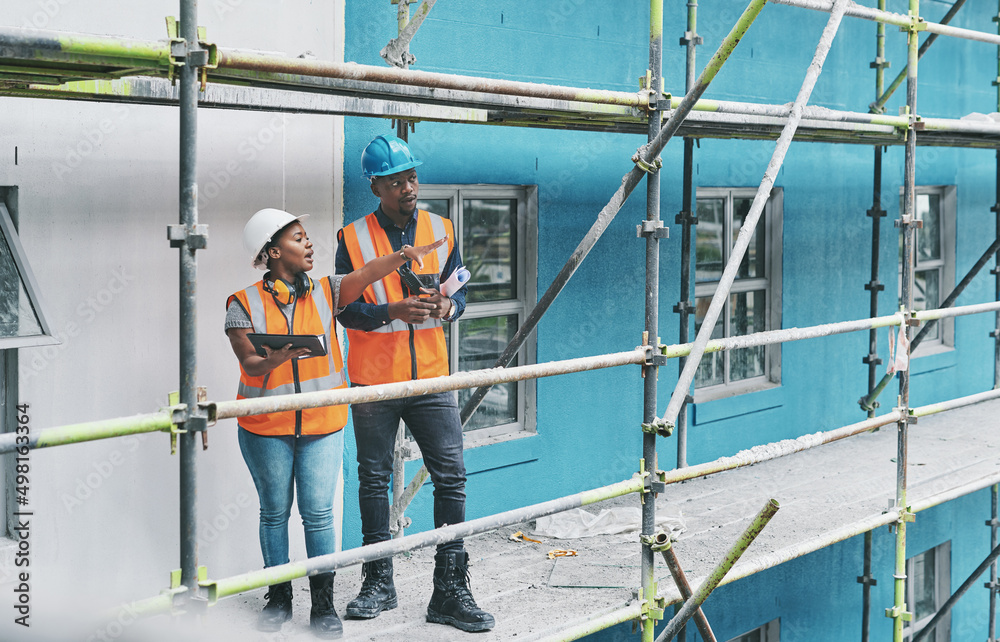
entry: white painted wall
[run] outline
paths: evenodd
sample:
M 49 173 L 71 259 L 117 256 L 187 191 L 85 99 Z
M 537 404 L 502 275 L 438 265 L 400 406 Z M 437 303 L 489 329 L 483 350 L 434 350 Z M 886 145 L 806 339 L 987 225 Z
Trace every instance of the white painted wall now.
M 55 349 L 21 349 L 20 399 L 29 405 L 33 429 L 155 411 L 178 386 L 178 252 L 167 245 L 166 226 L 178 221 L 178 113 L 172 108 L 0 98 L 0 185 L 18 186 L 21 239 L 51 314 L 50 322 L 64 342 Z M 178 458 L 170 455 L 167 435 L 155 434 L 40 450 L 31 454 L 31 633 L 85 611 L 157 594 L 178 564 Z M 208 387 L 209 399 L 234 399 L 239 368 L 222 329 L 226 296 L 260 277 L 242 251 L 241 232 L 246 219 L 260 207 L 278 207 L 310 216 L 306 226 L 316 245 L 316 276 L 333 272 L 334 229 L 341 223 L 342 121 L 329 117 L 202 110 L 199 117 L 200 222 L 209 225 L 209 248 L 199 253 L 198 316 L 198 383 Z M 237 445 L 235 421 L 227 420 L 211 430 L 209 450 L 198 453 L 199 560 L 215 578 L 262 567 L 257 536 L 258 500 Z M 209 40 L 221 45 L 298 54 L 308 50 L 320 59 L 343 60 L 342 1 L 215 0 L 201 2 L 199 24 L 207 27 Z M 109 0 L 12 0 L 0 15 L 0 24 L 165 39 L 164 16 L 179 14 L 177 2 L 147 0 L 127 5 Z M 13 570 L 8 543 L 0 570 L 0 606 L 11 603 Z M 0 639 L 37 639 L 13 624 L 13 609 L 0 607 Z M 292 514 L 291 559 L 305 557 L 300 521 Z

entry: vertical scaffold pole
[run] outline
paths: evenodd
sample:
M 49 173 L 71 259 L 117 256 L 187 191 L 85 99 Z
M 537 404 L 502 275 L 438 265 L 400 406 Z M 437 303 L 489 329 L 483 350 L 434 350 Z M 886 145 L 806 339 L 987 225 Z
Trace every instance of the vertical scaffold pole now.
M 180 112 L 179 161 L 179 201 L 180 227 L 171 240 L 179 249 L 180 261 L 179 284 L 179 327 L 180 401 L 187 406 L 186 432 L 180 435 L 179 455 L 180 475 L 180 547 L 181 583 L 192 592 L 197 588 L 197 515 L 196 422 L 191 420 L 197 414 L 196 305 L 197 264 L 196 251 L 204 244 L 198 242 L 197 183 L 197 115 L 199 83 L 197 9 L 197 0 L 181 0 L 179 34 L 185 43 L 184 64 L 179 70 L 179 108 Z
M 864 286 L 870 293 L 870 317 L 875 318 L 878 314 L 878 295 L 886 287 L 879 281 L 879 259 L 881 219 L 887 214 L 881 207 L 882 173 L 882 146 L 875 146 L 874 151 L 873 178 L 873 196 L 872 207 L 866 214 L 872 218 L 872 242 L 871 275 L 870 282 Z M 885 58 L 885 23 L 877 22 L 877 44 L 876 59 L 870 65 L 876 72 L 876 99 L 882 95 L 884 83 L 884 70 L 889 64 Z M 869 351 L 862 361 L 868 365 L 868 392 L 875 388 L 877 374 L 876 369 L 882 362 L 877 353 L 877 331 L 873 328 L 869 333 Z M 873 401 L 867 409 L 869 418 L 874 417 L 878 403 Z M 873 103 L 870 109 L 873 113 L 883 113 L 885 108 Z M 885 0 L 879 0 L 878 8 L 885 11 Z M 863 642 L 868 640 L 865 634 Z
M 992 333 L 995 341 L 994 378 L 994 388 L 1000 388 L 1000 312 L 997 312 L 995 322 L 995 327 Z M 996 150 L 996 159 L 995 202 L 991 209 L 996 214 L 996 236 L 1000 239 L 1000 149 Z M 1000 112 L 1000 46 L 998 46 L 997 55 L 997 78 L 992 84 L 997 87 L 997 108 Z M 991 272 L 995 275 L 995 298 L 1000 302 L 1000 260 Z M 998 34 L 1000 34 L 1000 2 L 998 2 L 997 16 L 992 19 L 998 23 Z M 994 616 L 992 608 L 991 610 L 991 620 Z
M 995 320 L 995 327 L 991 334 L 995 340 L 994 369 L 994 388 L 1000 388 L 1000 312 L 997 312 Z M 1000 149 L 996 150 L 996 175 L 995 179 L 996 187 L 995 203 L 990 209 L 995 213 L 996 219 L 995 227 L 997 238 L 1000 238 Z M 1000 301 L 1000 261 L 990 270 L 995 277 L 995 300 Z M 998 70 L 998 79 L 1000 79 L 1000 70 Z M 993 81 L 999 86 L 999 82 Z M 1000 52 L 1000 46 L 997 51 Z
M 871 531 L 867 531 L 864 535 L 864 547 L 863 576 L 858 577 L 858 582 L 863 585 L 863 600 L 862 631 L 861 642 L 868 642 L 869 638 L 870 622 L 870 618 L 871 586 L 878 584 L 871 574 L 872 544 L 873 535 Z
M 911 24 L 908 31 L 907 109 L 910 122 L 907 132 L 905 152 L 904 193 L 903 214 L 899 223 L 903 240 L 901 305 L 908 317 L 913 311 L 914 260 L 915 235 L 918 224 L 915 219 L 915 174 L 917 91 L 919 0 L 909 0 Z M 907 454 L 908 426 L 912 419 L 909 415 L 909 367 L 899 372 L 899 406 L 901 417 L 898 423 L 896 508 L 900 517 L 895 525 L 896 539 L 894 585 L 894 605 L 886 614 L 893 618 L 893 642 L 903 642 L 904 623 L 910 619 L 911 614 L 907 612 L 905 600 L 906 572 L 906 523 L 913 520 L 907 506 Z M 910 339 L 910 326 L 905 323 L 898 329 Z
M 883 147 L 875 145 L 873 167 L 873 196 L 872 207 L 866 214 L 872 218 L 871 271 L 871 278 L 864 288 L 870 291 L 870 317 L 875 318 L 878 313 L 878 294 L 886 287 L 879 281 L 879 260 L 881 219 L 886 216 L 886 211 L 881 208 L 882 168 Z M 868 642 L 870 631 L 871 589 L 876 583 L 871 571 L 871 562 L 873 534 L 869 530 L 864 537 L 864 552 L 863 575 L 857 579 L 862 584 L 863 590 L 861 642 Z M 876 86 L 875 91 L 876 101 L 882 96 L 884 89 L 884 69 L 890 65 L 885 58 L 885 24 L 878 21 L 876 33 L 876 59 L 869 65 L 876 70 Z M 877 376 L 876 367 L 882 363 L 877 351 L 877 331 L 873 328 L 869 333 L 869 353 L 862 361 L 868 365 L 868 391 L 874 389 Z M 884 113 L 884 107 L 879 107 L 875 102 L 870 108 L 873 113 Z M 868 411 L 868 418 L 875 417 L 876 402 Z M 886 7 L 886 0 L 878 0 L 878 9 L 884 11 Z
M 693 157 L 694 139 L 684 138 L 682 201 L 682 210 L 675 218 L 675 223 L 682 225 L 680 283 L 680 299 L 674 310 L 679 316 L 679 343 L 689 342 L 689 316 L 695 310 L 690 300 L 691 264 L 691 246 L 692 226 L 697 224 L 693 203 Z M 696 46 L 701 43 L 701 39 L 697 34 L 697 0 L 687 0 L 687 28 L 679 43 L 686 48 L 685 93 L 690 92 L 696 80 Z M 687 404 L 692 398 L 688 396 L 681 408 L 678 418 L 676 430 L 677 444 L 676 468 L 687 468 Z M 686 641 L 686 626 L 682 626 L 678 634 L 678 639 Z M 678 359 L 678 373 L 683 372 L 686 356 Z M 682 605 L 675 605 L 675 615 L 680 611 Z
M 986 585 L 990 592 L 989 601 L 989 626 L 988 630 L 989 634 L 988 642 L 997 642 L 996 633 L 996 600 L 998 587 L 997 580 L 997 563 L 995 559 L 991 565 L 990 574 L 990 582 Z M 985 523 L 991 527 L 991 550 L 995 549 L 998 544 L 998 525 L 1000 525 L 1000 521 L 998 521 L 998 485 L 991 486 L 991 519 Z
M 394 520 L 390 525 L 393 540 L 405 536 L 405 526 L 406 521 L 403 497 L 406 484 L 405 479 L 405 424 L 401 421 L 397 430 L 392 469 L 392 504 L 397 510 L 392 513 Z M 409 22 L 409 0 L 399 0 L 397 14 L 398 34 L 402 34 Z M 408 121 L 399 118 L 396 122 L 396 136 L 405 141 L 408 141 Z M 403 70 L 408 68 L 407 55 L 403 54 Z M 409 51 L 408 43 L 405 51 Z
M 647 225 L 639 227 L 644 230 L 646 257 L 645 304 L 645 335 L 649 344 L 656 346 L 658 342 L 659 236 L 657 232 L 663 228 L 660 218 L 660 174 L 654 166 L 646 178 L 647 192 Z M 655 501 L 652 493 L 644 492 L 642 496 L 641 581 L 644 617 L 642 623 L 642 642 L 652 642 L 655 638 L 655 624 L 663 615 L 656 610 L 657 586 L 655 580 L 655 560 L 652 542 L 655 532 Z M 650 0 L 649 47 L 649 78 L 650 104 L 648 131 L 648 141 L 654 140 L 661 129 L 661 116 L 663 0 Z M 643 424 L 650 425 L 656 417 L 657 385 L 657 366 L 652 364 L 643 367 L 644 399 Z M 643 431 L 643 467 L 651 476 L 657 469 L 656 433 Z
M 402 33 L 409 23 L 410 16 L 409 7 L 410 0 L 398 0 L 397 20 L 398 28 L 398 35 Z M 404 141 L 408 140 L 408 130 L 409 122 L 403 119 L 396 119 L 396 135 Z M 402 64 L 402 69 L 408 69 L 408 64 L 407 57 L 404 53 Z M 397 447 L 404 434 L 401 426 L 397 441 Z M 396 482 L 394 477 L 393 484 L 394 501 L 395 495 Z M 400 485 L 402 488 L 402 473 L 400 476 Z M 407 42 L 406 52 L 409 53 L 409 45 Z M 399 536 L 402 536 L 402 527 L 400 527 Z
M 990 577 L 990 582 L 987 586 L 990 592 L 989 599 L 989 635 L 988 642 L 997 642 L 996 633 L 996 603 L 997 593 L 1000 588 L 997 582 L 997 564 L 995 560 L 991 566 Z M 994 485 L 991 490 L 991 519 L 988 523 L 991 527 L 991 549 L 996 547 L 998 543 L 998 486 Z M 991 209 L 996 214 L 996 236 L 1000 239 L 1000 149 L 997 149 L 996 156 L 995 201 Z M 994 388 L 1000 388 L 1000 312 L 997 312 L 995 322 L 995 328 L 992 334 L 995 340 L 995 349 Z M 995 276 L 995 299 L 1000 301 L 1000 264 L 996 264 L 992 271 Z M 998 46 L 997 80 L 993 81 L 993 85 L 997 87 L 998 94 L 997 99 L 998 111 L 1000 111 L 1000 46 Z M 1000 2 L 998 2 L 998 15 L 994 18 L 998 26 L 998 34 L 1000 34 Z
M 673 310 L 679 314 L 679 342 L 684 343 L 690 342 L 689 331 L 689 316 L 694 310 L 690 297 L 691 242 L 692 228 L 697 222 L 693 207 L 693 157 L 694 139 L 684 138 L 682 210 L 675 219 L 676 224 L 682 224 L 682 237 L 680 283 L 680 300 Z M 697 34 L 697 0 L 688 0 L 687 29 L 680 41 L 681 45 L 686 47 L 686 92 L 691 91 L 696 79 L 696 46 L 701 43 L 701 38 Z M 686 453 L 687 449 L 687 398 L 680 411 L 677 423 L 677 468 L 687 467 Z M 683 372 L 686 356 L 678 359 L 679 372 Z

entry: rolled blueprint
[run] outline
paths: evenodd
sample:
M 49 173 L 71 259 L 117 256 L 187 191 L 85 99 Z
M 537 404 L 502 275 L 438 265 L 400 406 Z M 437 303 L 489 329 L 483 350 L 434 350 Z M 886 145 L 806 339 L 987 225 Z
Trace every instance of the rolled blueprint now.
M 444 296 L 449 296 L 457 291 L 470 279 L 471 273 L 464 266 L 460 266 L 441 285 L 440 290 Z

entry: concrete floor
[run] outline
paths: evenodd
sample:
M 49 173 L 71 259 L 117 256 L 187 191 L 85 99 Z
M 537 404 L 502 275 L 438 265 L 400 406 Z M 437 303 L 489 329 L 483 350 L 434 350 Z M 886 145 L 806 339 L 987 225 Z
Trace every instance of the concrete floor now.
M 895 497 L 897 432 L 894 424 L 879 430 L 753 466 L 673 485 L 657 499 L 658 510 L 682 515 L 685 529 L 674 547 L 692 584 L 697 586 L 770 497 L 779 500 L 781 508 L 732 573 L 784 555 L 799 543 L 881 514 Z M 568 540 L 544 538 L 541 544 L 511 541 L 509 535 L 518 530 L 531 533 L 530 523 L 467 539 L 474 593 L 481 607 L 495 614 L 498 626 L 488 633 L 468 634 L 423 620 L 432 588 L 433 550 L 417 550 L 408 558 L 396 558 L 395 568 L 400 607 L 369 621 L 344 621 L 345 640 L 405 639 L 413 641 L 529 639 L 587 618 L 589 614 L 629 603 L 639 579 L 639 540 L 636 533 Z M 991 401 L 925 418 L 912 426 L 909 450 L 909 496 L 911 503 L 971 482 L 1000 474 L 1000 430 L 995 429 L 1000 412 L 1000 401 Z M 279 634 L 262 634 L 252 628 L 263 601 L 263 590 L 225 600 L 212 608 L 197 639 L 248 642 L 314 640 L 308 629 L 309 596 L 307 580 L 295 582 L 294 617 Z M 356 593 L 361 581 L 358 567 L 338 572 L 335 603 L 340 611 Z M 657 556 L 657 580 L 668 599 L 677 593 L 663 560 Z M 578 557 L 549 559 L 546 554 L 551 549 L 575 549 Z M 148 623 L 151 629 L 172 638 L 161 617 Z M 638 505 L 636 496 L 612 500 L 617 505 Z M 596 514 L 603 505 L 587 507 Z

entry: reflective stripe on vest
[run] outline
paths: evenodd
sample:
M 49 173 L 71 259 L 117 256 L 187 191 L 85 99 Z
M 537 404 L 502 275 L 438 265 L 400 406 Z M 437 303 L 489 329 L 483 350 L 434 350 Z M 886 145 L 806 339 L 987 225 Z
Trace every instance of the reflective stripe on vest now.
M 331 304 L 333 294 L 329 279 L 323 279 L 315 283 L 311 296 L 296 299 L 293 314 L 293 334 L 325 334 L 328 347 L 327 358 L 306 358 L 285 362 L 263 376 L 249 376 L 242 368 L 237 398 L 254 398 L 346 387 L 343 369 L 343 362 L 334 332 L 335 322 Z M 326 434 L 340 430 L 347 422 L 347 405 L 273 413 L 239 418 L 240 426 L 256 434 L 271 435 L 296 435 L 296 426 L 301 425 L 301 434 Z M 254 332 L 265 332 L 270 325 L 273 334 L 282 324 L 287 331 L 287 320 L 271 295 L 263 290 L 264 283 L 260 282 L 230 296 L 230 301 L 237 298 L 248 312 Z
M 424 323 L 411 325 L 399 320 L 393 320 L 369 332 L 347 329 L 350 346 L 348 357 L 348 367 L 353 382 L 368 385 L 409 380 L 413 378 L 412 367 L 415 363 L 417 379 L 446 375 L 449 373 L 447 353 L 441 319 L 428 318 Z M 354 222 L 344 229 L 344 241 L 355 268 L 394 251 L 383 228 L 379 223 L 376 214 L 373 213 Z M 454 246 L 454 237 L 451 221 L 418 209 L 414 245 L 427 245 L 447 235 L 448 241 L 433 253 L 424 257 L 424 268 L 419 268 L 415 263 L 410 267 L 417 273 L 440 275 Z M 386 304 L 403 300 L 403 289 L 398 275 L 393 273 L 365 289 L 364 300 L 372 304 Z M 413 334 L 413 352 L 410 345 L 411 327 Z
M 267 321 L 261 292 L 257 287 L 252 286 L 244 290 L 247 295 L 247 311 L 254 326 L 254 331 L 260 333 L 268 333 Z

